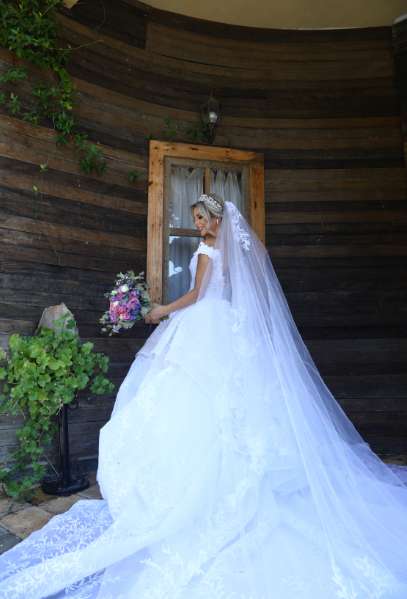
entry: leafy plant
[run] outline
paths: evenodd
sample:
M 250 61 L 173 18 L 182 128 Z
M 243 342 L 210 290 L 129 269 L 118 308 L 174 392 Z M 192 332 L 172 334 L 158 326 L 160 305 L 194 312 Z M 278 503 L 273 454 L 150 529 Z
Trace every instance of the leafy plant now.
M 179 125 L 170 117 L 164 118 L 165 127 L 161 134 L 163 138 L 173 142 L 177 139 L 185 139 L 188 141 L 195 143 L 212 143 L 211 133 L 208 125 L 200 119 L 194 124 L 183 127 Z M 152 138 L 150 137 L 146 139 Z
M 40 67 L 49 67 L 53 69 L 57 66 L 62 66 L 66 64 L 70 50 L 58 46 L 57 26 L 55 15 L 57 9 L 63 4 L 62 0 L 18 0 L 18 2 L 11 2 L 7 0 L 0 0 L 1 21 L 0 34 L 0 44 L 15 53 L 17 57 L 23 58 Z
M 75 145 L 77 149 L 81 154 L 80 164 L 82 169 L 86 174 L 95 171 L 99 174 L 103 174 L 106 169 L 106 162 L 100 149 L 97 145 L 89 142 L 86 134 L 78 133 L 74 136 Z
M 172 118 L 168 117 L 167 116 L 164 120 L 165 126 L 164 130 L 162 132 L 162 136 L 166 139 L 170 141 L 173 141 L 182 134 L 182 133 L 179 127 Z
M 80 168 L 86 173 L 96 172 L 101 175 L 106 169 L 106 162 L 99 147 L 95 144 L 88 142 L 85 134 L 78 133 L 73 111 L 75 95 L 74 85 L 66 68 L 71 52 L 71 47 L 61 47 L 58 38 L 58 28 L 55 16 L 57 11 L 63 4 L 63 0 L 20 0 L 16 2 L 0 0 L 0 45 L 13 52 L 16 56 L 53 73 L 53 82 L 36 85 L 32 90 L 31 109 L 23 111 L 20 97 L 13 91 L 9 93 L 8 98 L 4 92 L 0 95 L 0 104 L 6 105 L 12 115 L 17 116 L 34 125 L 38 125 L 41 120 L 48 119 L 55 130 L 57 143 L 64 145 L 72 141 L 78 152 Z M 12 67 L 0 76 L 0 83 L 9 84 L 28 78 L 27 70 L 23 67 Z
M 7 494 L 17 499 L 30 497 L 36 485 L 45 474 L 44 457 L 56 431 L 55 417 L 64 405 L 73 402 L 79 392 L 89 388 L 91 393 L 100 394 L 110 393 L 114 390 L 114 386 L 105 375 L 109 365 L 109 358 L 103 354 L 95 352 L 91 342 L 81 343 L 75 329 L 75 321 L 65 315 L 55 321 L 56 329 L 41 328 L 38 334 L 31 336 L 11 335 L 9 342 L 9 356 L 2 352 L 1 356 L 0 379 L 2 383 L 2 392 L 0 396 L 0 413 L 23 416 L 23 424 L 16 433 L 19 444 L 18 448 L 12 455 L 11 465 L 3 464 L 0 468 L 0 479 Z
M 210 130 L 208 124 L 204 123 L 200 118 L 196 124 L 187 126 L 184 131 L 186 136 L 188 140 L 194 143 L 211 143 L 212 139 Z
M 129 171 L 128 175 L 128 179 L 130 183 L 134 183 L 139 179 L 141 175 L 140 171 L 138 171 L 134 169 L 134 170 Z
M 51 123 L 56 133 L 56 140 L 59 145 L 73 144 L 77 153 L 81 170 L 87 174 L 94 172 L 101 175 L 107 170 L 107 164 L 99 145 L 90 141 L 85 133 L 79 132 L 73 112 L 76 93 L 72 80 L 66 68 L 72 51 L 71 46 L 64 47 L 59 43 L 56 15 L 60 7 L 64 4 L 63 0 L 19 0 L 15 2 L 0 0 L 0 45 L 12 51 L 17 57 L 28 61 L 38 67 L 51 71 L 54 79 L 50 82 L 38 84 L 33 87 L 28 107 L 24 107 L 21 99 L 15 91 L 0 92 L 0 105 L 6 106 L 12 115 L 36 126 L 45 120 Z M 211 143 L 211 136 L 207 125 L 200 120 L 194 125 L 183 127 L 175 122 L 172 118 L 166 117 L 162 138 L 172 141 L 183 139 L 197 143 Z M 0 83 L 9 85 L 28 78 L 27 68 L 20 66 L 13 66 L 0 76 Z M 138 176 L 136 170 L 128 172 L 128 180 L 133 184 Z M 153 135 L 146 135 L 146 141 L 152 139 Z
M 21 102 L 18 96 L 12 92 L 11 91 L 9 98 L 10 98 L 8 103 L 7 104 L 8 107 L 11 113 L 11 114 L 15 115 L 21 112 Z
M 13 82 L 27 78 L 27 70 L 23 67 L 10 67 L 12 68 L 8 69 L 5 73 L 0 76 L 0 82 L 3 83 Z

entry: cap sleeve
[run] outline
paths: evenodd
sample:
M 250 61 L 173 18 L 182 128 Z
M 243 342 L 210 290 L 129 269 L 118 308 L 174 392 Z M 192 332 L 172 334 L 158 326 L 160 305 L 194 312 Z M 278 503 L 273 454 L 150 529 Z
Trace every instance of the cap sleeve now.
M 213 256 L 214 248 L 213 248 L 209 246 L 205 243 L 201 241 L 199 245 L 197 250 L 197 254 L 205 254 L 211 257 Z

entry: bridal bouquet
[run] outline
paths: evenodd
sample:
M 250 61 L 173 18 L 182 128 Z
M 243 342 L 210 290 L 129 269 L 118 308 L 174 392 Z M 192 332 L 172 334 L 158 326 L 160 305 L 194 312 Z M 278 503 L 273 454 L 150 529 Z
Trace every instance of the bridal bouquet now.
M 103 295 L 109 299 L 109 308 L 98 321 L 103 325 L 101 329 L 102 332 L 109 332 L 109 336 L 120 331 L 132 328 L 135 322 L 143 319 L 153 306 L 148 291 L 148 287 L 144 277 L 144 271 L 135 276 L 134 271 L 127 271 L 126 273 L 118 272 L 114 288 Z

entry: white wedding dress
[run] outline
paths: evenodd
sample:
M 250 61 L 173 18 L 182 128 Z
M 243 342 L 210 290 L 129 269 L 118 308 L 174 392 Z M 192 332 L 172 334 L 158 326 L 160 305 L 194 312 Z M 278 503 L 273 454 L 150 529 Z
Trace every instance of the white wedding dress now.
M 199 252 L 211 257 L 198 302 L 172 313 L 168 320 L 161 322 L 138 353 L 118 393 L 112 416 L 100 432 L 98 478 L 103 500 L 82 500 L 0 557 L 0 598 L 5 599 L 55 597 L 114 599 L 407 599 L 407 490 L 400 478 L 381 462 L 363 441 L 324 385 L 294 325 L 264 248 L 232 202 L 228 202 L 215 248 L 201 242 L 190 263 L 192 287 Z

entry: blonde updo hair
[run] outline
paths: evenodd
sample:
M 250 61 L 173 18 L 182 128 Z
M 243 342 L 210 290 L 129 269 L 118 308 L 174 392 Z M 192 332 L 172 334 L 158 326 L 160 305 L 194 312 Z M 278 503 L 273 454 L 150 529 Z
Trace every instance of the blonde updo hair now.
M 190 207 L 192 215 L 193 213 L 193 209 L 197 208 L 199 214 L 205 218 L 210 222 L 211 217 L 222 218 L 224 207 L 224 201 L 222 197 L 216 193 L 212 192 L 208 194 L 202 194 Z

